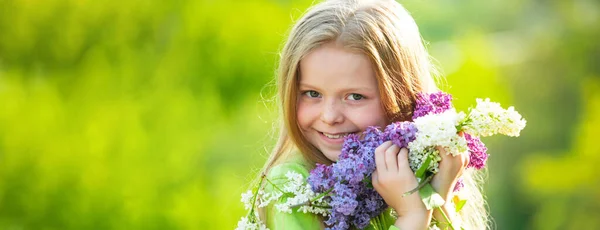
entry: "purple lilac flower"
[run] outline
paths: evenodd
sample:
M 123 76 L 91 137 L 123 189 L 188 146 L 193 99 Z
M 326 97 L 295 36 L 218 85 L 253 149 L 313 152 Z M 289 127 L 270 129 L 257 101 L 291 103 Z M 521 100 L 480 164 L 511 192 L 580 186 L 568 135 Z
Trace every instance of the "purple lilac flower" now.
M 332 196 L 332 200 L 330 203 L 333 212 L 337 212 L 341 213 L 346 216 L 350 216 L 355 210 L 358 205 L 356 198 L 357 194 L 356 193 L 351 186 L 344 184 L 340 183 L 336 183 L 333 190 L 335 196 Z
M 436 114 L 443 113 L 443 112 L 452 108 L 452 102 L 451 104 L 452 97 L 451 95 L 440 91 L 440 92 L 433 93 L 429 94 L 425 93 L 418 93 L 414 111 L 413 116 L 413 120 L 419 117 L 421 117 L 431 113 Z
M 349 225 L 348 216 L 346 216 L 340 213 L 334 212 L 332 212 L 329 219 L 325 221 L 325 224 L 333 227 L 325 228 L 325 230 L 344 230 L 349 228 L 350 226 Z
M 373 147 L 374 146 L 375 148 L 382 144 L 385 141 L 383 133 L 378 129 L 380 128 L 373 126 L 369 126 L 363 133 L 364 137 L 362 143 L 361 141 L 361 146 Z
M 380 195 L 371 187 L 367 186 L 367 182 L 362 182 L 364 183 L 356 188 L 358 196 L 357 200 L 359 203 L 351 219 L 353 224 L 356 228 L 361 229 L 366 228 L 372 218 L 377 216 L 383 212 L 388 206 Z
M 460 177 L 457 181 L 457 182 L 454 187 L 453 190 L 453 192 L 457 192 L 461 190 L 464 186 L 464 182 L 462 177 Z
M 358 228 L 363 228 L 367 226 L 371 218 L 380 214 L 387 206 L 382 198 L 374 189 L 369 187 L 368 182 L 365 178 L 370 178 L 375 169 L 374 152 L 377 147 L 387 139 L 385 134 L 375 127 L 369 127 L 363 134 L 363 139 L 359 141 L 359 136 L 352 134 L 347 136 L 342 147 L 342 151 L 337 162 L 329 166 L 318 164 L 316 168 L 312 170 L 309 176 L 308 181 L 315 192 L 324 192 L 333 187 L 333 190 L 329 197 L 331 207 L 329 218 L 324 223 L 332 229 L 348 229 L 351 224 Z
M 334 180 L 342 182 L 346 182 L 351 185 L 356 185 L 362 181 L 367 173 L 367 168 L 365 164 L 361 160 L 360 156 L 356 154 L 347 154 L 345 158 L 341 158 L 333 165 L 332 172 Z
M 338 158 L 345 158 L 346 156 L 345 157 L 346 154 L 355 153 L 360 147 L 360 136 L 356 134 L 350 134 L 345 137 L 344 142 L 342 146 L 341 154 Z
M 371 216 L 367 213 L 365 209 L 357 209 L 357 210 L 351 223 L 359 229 L 363 229 L 368 226 L 369 222 L 370 222 Z
M 409 143 L 415 140 L 416 136 L 417 129 L 414 123 L 405 121 L 406 122 L 396 122 L 391 124 L 387 126 L 384 132 L 384 135 L 395 144 L 400 147 L 407 147 Z
M 332 171 L 332 168 L 326 165 L 322 164 L 317 164 L 316 168 L 313 169 L 310 174 L 307 180 L 309 184 L 310 184 L 313 191 L 317 193 L 322 193 L 328 190 L 334 186 L 335 182 L 333 179 L 331 169 Z
M 364 200 L 364 207 L 367 211 L 369 213 L 374 213 L 378 214 L 384 211 L 387 207 L 387 205 L 381 196 L 378 196 L 378 194 L 374 189 L 370 188 L 365 188 L 365 192 L 364 193 L 366 198 Z M 377 215 L 372 215 L 372 217 L 376 216 Z
M 374 173 L 376 165 L 374 154 L 376 147 L 364 146 L 362 148 L 358 150 L 358 153 L 360 157 L 360 161 L 365 165 L 366 171 L 365 177 L 370 178 L 373 171 Z
M 473 167 L 477 169 L 482 169 L 485 165 L 488 157 L 487 150 L 486 146 L 484 144 L 478 137 L 472 136 L 467 133 L 464 134 L 469 149 L 470 157 L 469 165 L 466 167 Z

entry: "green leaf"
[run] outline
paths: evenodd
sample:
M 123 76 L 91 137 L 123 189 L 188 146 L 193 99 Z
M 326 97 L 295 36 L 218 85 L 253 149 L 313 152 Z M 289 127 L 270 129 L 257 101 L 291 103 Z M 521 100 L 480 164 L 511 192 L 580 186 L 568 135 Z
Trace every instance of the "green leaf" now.
M 455 209 L 457 213 L 463 208 L 467 201 L 468 200 L 458 200 L 458 202 L 455 202 Z
M 366 178 L 366 177 L 362 180 L 368 189 L 369 188 L 374 188 L 372 184 L 372 182 L 370 178 Z
M 430 164 L 432 160 L 431 154 L 428 155 L 428 156 L 421 166 L 416 172 L 415 174 L 418 179 L 419 177 L 422 181 L 424 179 L 424 175 Z
M 419 194 L 423 202 L 428 210 L 432 210 L 434 208 L 441 207 L 445 202 L 443 198 L 435 191 L 431 185 L 432 184 L 426 184 L 419 190 Z

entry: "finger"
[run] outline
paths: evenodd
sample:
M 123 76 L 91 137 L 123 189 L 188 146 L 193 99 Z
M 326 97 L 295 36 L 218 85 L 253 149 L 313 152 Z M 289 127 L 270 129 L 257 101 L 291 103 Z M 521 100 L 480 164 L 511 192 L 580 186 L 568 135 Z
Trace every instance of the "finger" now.
M 408 160 L 408 156 L 409 150 L 406 148 L 402 148 L 398 154 L 397 157 L 397 161 L 398 169 L 401 170 L 410 169 L 409 163 Z
M 393 143 L 385 152 L 385 160 L 386 166 L 389 171 L 396 172 L 398 171 L 398 166 L 397 157 L 399 150 L 400 152 L 400 147 L 394 144 Z
M 464 169 L 469 163 L 470 157 L 468 151 L 463 153 L 457 154 L 457 156 L 455 156 L 449 153 L 444 147 L 438 146 L 436 148 L 439 152 L 442 161 L 463 167 Z
M 379 183 L 377 171 L 374 171 L 372 174 L 371 182 L 374 188 L 377 190 L 378 186 L 379 188 Z
M 376 170 L 387 170 L 387 167 L 385 161 L 385 150 L 387 150 L 392 144 L 392 142 L 391 141 L 387 141 L 383 143 L 378 147 L 376 148 L 375 152 L 375 156 Z
M 469 151 L 464 152 L 466 153 L 461 154 L 464 160 L 463 161 L 465 164 L 465 166 L 469 164 L 470 162 L 470 155 Z
M 460 154 L 462 155 L 463 169 L 466 169 L 470 163 L 470 156 L 469 152 L 465 152 L 467 153 Z
M 444 147 L 440 146 L 436 146 L 436 150 L 440 151 L 439 152 L 439 154 L 442 158 L 443 159 L 450 155 L 452 155 L 446 151 Z

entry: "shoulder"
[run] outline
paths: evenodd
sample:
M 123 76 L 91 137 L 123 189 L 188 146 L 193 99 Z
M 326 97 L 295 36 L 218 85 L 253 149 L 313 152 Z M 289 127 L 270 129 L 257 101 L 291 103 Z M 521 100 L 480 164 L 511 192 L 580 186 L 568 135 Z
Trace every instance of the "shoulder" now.
M 279 164 L 275 166 L 268 171 L 267 178 L 272 179 L 285 178 L 287 174 L 291 172 L 293 173 L 297 173 L 301 175 L 305 178 L 308 176 L 309 172 L 307 168 L 303 165 L 298 163 L 292 162 L 287 162 L 289 163 L 285 163 Z
M 286 174 L 290 172 L 300 174 L 303 178 L 307 178 L 310 170 L 310 166 L 299 156 L 288 159 L 274 166 L 269 170 L 267 174 L 267 178 L 272 179 L 286 178 Z
M 286 203 L 288 198 L 286 197 L 280 197 L 274 204 L 270 204 L 266 209 L 266 213 L 267 219 L 266 223 L 268 228 L 276 230 L 281 229 L 291 230 L 312 229 L 321 229 L 323 228 L 321 219 L 316 214 L 300 212 L 297 207 L 287 212 L 279 210 L 276 206 Z M 269 181 L 264 188 L 267 193 L 277 190 L 284 189 L 288 186 L 294 187 L 294 181 L 300 180 L 305 181 L 309 174 L 309 168 L 305 162 L 301 159 L 294 159 L 290 160 L 287 160 L 272 167 L 268 172 L 266 177 Z M 300 175 L 302 179 L 298 178 Z M 278 189 L 274 187 L 280 187 Z

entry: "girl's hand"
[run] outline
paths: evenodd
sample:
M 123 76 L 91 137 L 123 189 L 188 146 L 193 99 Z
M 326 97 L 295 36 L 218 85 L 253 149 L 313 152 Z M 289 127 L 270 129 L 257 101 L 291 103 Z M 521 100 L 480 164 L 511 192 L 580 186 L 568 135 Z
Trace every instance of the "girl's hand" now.
M 444 220 L 447 216 L 455 228 L 459 229 L 462 224 L 460 219 L 455 212 L 455 208 L 451 204 L 452 194 L 455 186 L 459 178 L 468 164 L 470 159 L 468 154 L 462 154 L 455 156 L 448 154 L 443 148 L 439 147 L 437 148 L 442 159 L 439 163 L 439 170 L 437 174 L 435 174 L 431 182 L 430 182 L 435 191 L 439 193 L 446 202 L 441 208 L 445 214 L 445 216 L 437 209 L 432 213 L 436 220 L 442 220 L 438 225 L 439 228 L 444 229 L 448 227 Z
M 417 187 L 418 183 L 416 178 L 409 166 L 408 159 L 408 151 L 405 147 L 401 149 L 390 141 L 385 142 L 375 150 L 376 169 L 372 177 L 372 182 L 375 189 L 383 198 L 388 205 L 395 209 L 399 217 L 395 225 L 404 229 L 425 229 L 429 225 L 429 221 L 431 217 L 431 211 L 427 210 L 418 193 L 414 193 L 407 196 L 403 196 L 404 193 Z
M 437 192 L 448 202 L 450 201 L 453 190 L 459 178 L 462 174 L 464 170 L 469 163 L 469 154 L 462 154 L 455 156 L 448 154 L 443 148 L 439 147 L 437 148 L 442 159 L 439 163 L 439 169 L 438 173 L 434 175 L 432 179 L 431 184 L 435 191 Z

